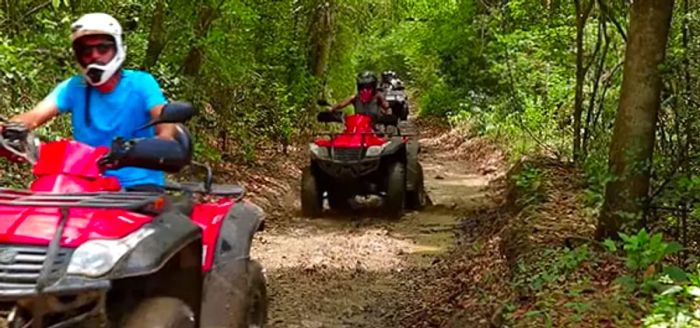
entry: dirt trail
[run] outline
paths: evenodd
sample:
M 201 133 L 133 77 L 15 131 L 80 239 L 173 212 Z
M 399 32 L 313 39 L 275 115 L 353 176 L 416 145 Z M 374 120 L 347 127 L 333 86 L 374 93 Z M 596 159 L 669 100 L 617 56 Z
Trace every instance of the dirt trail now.
M 422 211 L 407 213 L 399 222 L 375 217 L 336 217 L 320 219 L 311 219 L 299 217 L 274 219 L 269 230 L 260 234 L 254 242 L 253 256 L 261 261 L 266 270 L 270 300 L 269 327 L 399 327 L 399 321 L 412 312 L 418 301 L 416 297 L 422 288 L 431 284 L 431 268 L 454 244 L 455 228 L 466 212 L 486 202 L 489 177 L 479 173 L 474 161 L 456 160 L 452 150 L 433 139 L 421 139 L 424 150 L 421 160 L 424 167 L 427 190 L 434 205 Z M 299 208 L 298 200 L 292 207 Z

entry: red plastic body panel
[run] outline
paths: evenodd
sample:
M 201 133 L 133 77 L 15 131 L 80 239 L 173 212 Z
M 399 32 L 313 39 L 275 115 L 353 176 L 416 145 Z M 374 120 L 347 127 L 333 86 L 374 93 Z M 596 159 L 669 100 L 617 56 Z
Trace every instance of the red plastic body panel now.
M 319 138 L 315 140 L 316 145 L 323 147 L 352 148 L 376 146 L 378 145 L 382 145 L 387 142 L 387 138 L 378 137 L 374 132 L 372 126 L 372 120 L 370 116 L 361 114 L 353 114 L 355 115 L 350 115 L 345 118 L 345 127 L 343 133 L 336 135 L 330 139 Z
M 65 247 L 76 247 L 91 239 L 116 239 L 124 237 L 152 220 L 151 217 L 124 210 L 75 208 L 70 210 L 61 241 L 61 245 Z M 43 245 L 48 245 L 56 231 L 61 214 L 57 208 L 33 208 L 13 206 L 0 206 L 0 243 Z
M 122 189 L 116 178 L 103 176 L 97 165 L 98 159 L 110 150 L 106 147 L 93 147 L 71 140 L 62 140 L 40 145 L 39 161 L 34 165 L 33 172 L 36 178 L 30 185 L 30 190 L 36 192 L 73 193 L 107 191 L 118 191 Z M 74 208 L 69 210 L 68 217 L 60 244 L 65 247 L 77 247 L 91 239 L 118 239 L 126 236 L 152 220 L 150 216 L 119 209 Z M 0 206 L 0 243 L 48 245 L 56 231 L 61 214 L 56 207 L 8 206 Z M 222 223 L 228 210 L 234 203 L 232 199 L 223 198 L 215 202 L 197 204 L 193 209 L 191 218 L 202 230 L 204 260 L 202 270 L 206 272 L 211 270 Z
M 121 187 L 118 180 L 113 177 L 102 176 L 97 165 L 98 160 L 110 150 L 106 147 L 92 147 L 82 143 L 70 140 L 61 140 L 56 142 L 44 143 L 40 146 L 39 159 L 32 169 L 36 179 L 30 184 L 30 190 L 35 191 L 62 193 L 93 192 L 100 191 L 119 191 Z
M 223 221 L 228 211 L 235 203 L 229 199 L 222 199 L 216 202 L 199 204 L 194 206 L 191 217 L 194 222 L 202 229 L 203 258 L 203 271 L 207 272 L 211 270 L 213 263 L 217 242 Z

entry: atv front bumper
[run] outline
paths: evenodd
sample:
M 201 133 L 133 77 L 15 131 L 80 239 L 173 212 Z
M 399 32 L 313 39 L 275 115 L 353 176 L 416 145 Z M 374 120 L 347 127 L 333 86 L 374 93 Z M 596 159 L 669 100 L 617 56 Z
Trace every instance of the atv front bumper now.
M 70 327 L 85 320 L 96 316 L 104 312 L 104 302 L 107 290 L 112 286 L 109 280 L 94 280 L 71 276 L 65 276 L 55 283 L 39 291 L 35 288 L 0 288 L 0 313 L 7 315 L 6 319 L 10 328 L 14 324 L 26 325 L 30 320 L 35 323 L 40 320 L 42 326 L 55 328 L 62 327 Z
M 371 174 L 379 168 L 380 162 L 379 158 L 373 158 L 369 159 L 365 159 L 354 161 L 323 160 L 317 160 L 319 168 L 326 174 L 331 177 L 339 179 L 354 179 Z
M 66 276 L 54 284 L 45 288 L 41 291 L 39 291 L 35 288 L 25 288 L 7 289 L 0 287 L 0 302 L 13 301 L 25 298 L 33 298 L 51 296 L 73 295 L 85 292 L 102 290 L 107 291 L 111 286 L 110 280 L 90 280 L 78 277 L 70 276 Z

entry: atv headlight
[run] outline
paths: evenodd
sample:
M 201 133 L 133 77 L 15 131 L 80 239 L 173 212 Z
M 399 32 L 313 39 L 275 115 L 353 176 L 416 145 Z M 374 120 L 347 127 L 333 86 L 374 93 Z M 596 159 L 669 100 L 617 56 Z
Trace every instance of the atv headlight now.
M 309 146 L 311 153 L 320 158 L 325 158 L 329 157 L 328 148 L 326 147 L 319 146 L 314 143 L 310 143 Z
M 380 145 L 382 146 L 371 146 L 367 148 L 365 155 L 367 157 L 372 157 L 379 156 L 382 152 L 384 148 L 384 145 Z
M 85 243 L 78 247 L 73 254 L 67 270 L 68 274 L 82 275 L 95 278 L 103 275 L 109 272 L 120 259 L 132 249 L 141 241 L 156 231 L 151 228 L 143 228 L 123 238 L 115 240 L 92 240 Z

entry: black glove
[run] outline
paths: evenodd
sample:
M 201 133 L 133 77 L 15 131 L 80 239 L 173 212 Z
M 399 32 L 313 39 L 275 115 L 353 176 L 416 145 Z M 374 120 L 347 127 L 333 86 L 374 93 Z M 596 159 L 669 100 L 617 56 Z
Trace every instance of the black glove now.
M 115 169 L 130 166 L 163 171 L 175 173 L 191 162 L 191 155 L 190 150 L 182 145 L 177 141 L 160 139 L 155 138 L 145 138 L 126 140 L 122 138 L 115 138 L 112 143 L 109 153 L 104 156 L 97 162 L 101 169 Z
M 126 140 L 122 137 L 118 137 L 114 139 L 110 148 L 110 152 L 102 157 L 98 161 L 98 166 L 103 169 L 108 169 L 118 167 L 121 165 L 121 161 L 125 159 L 133 145 L 136 140 Z
M 2 137 L 10 141 L 25 141 L 30 131 L 23 123 L 19 122 L 8 122 L 3 124 Z

